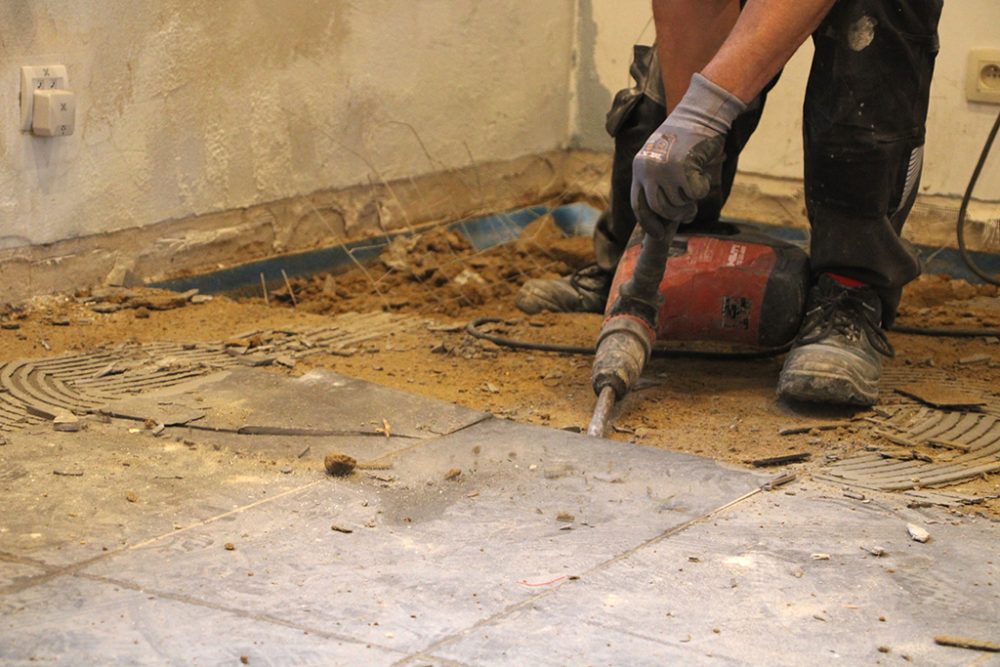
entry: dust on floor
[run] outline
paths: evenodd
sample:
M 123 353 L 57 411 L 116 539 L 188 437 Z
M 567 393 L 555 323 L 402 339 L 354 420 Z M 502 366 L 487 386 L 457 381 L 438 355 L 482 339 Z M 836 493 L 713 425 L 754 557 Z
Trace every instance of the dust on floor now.
M 315 354 L 295 366 L 294 375 L 319 367 L 527 423 L 570 429 L 586 428 L 593 406 L 589 357 L 512 350 L 469 337 L 461 327 L 476 317 L 493 316 L 504 321 L 494 329 L 513 338 L 582 346 L 591 346 L 602 320 L 596 314 L 541 314 L 528 317 L 514 308 L 515 293 L 527 277 L 552 277 L 586 264 L 591 251 L 589 239 L 563 238 L 546 218 L 528 228 L 517 243 L 477 252 L 460 236 L 442 231 L 393 243 L 376 265 L 341 274 L 293 280 L 296 307 L 287 289 L 272 291 L 267 298 L 232 299 L 221 297 L 173 308 L 170 297 L 151 290 L 81 292 L 75 296 L 48 297 L 0 311 L 0 361 L 81 351 L 123 341 L 222 341 L 249 330 L 321 328 L 335 313 L 388 310 L 430 323 L 361 346 L 350 355 Z M 737 465 L 776 456 L 808 452 L 812 461 L 787 467 L 804 473 L 826 460 L 849 457 L 871 445 L 848 422 L 839 428 L 780 435 L 786 426 L 818 425 L 852 414 L 838 410 L 792 408 L 775 400 L 774 391 L 781 358 L 750 361 L 720 361 L 693 359 L 653 359 L 642 384 L 623 404 L 611 438 L 700 455 Z M 1000 303 L 995 286 L 977 286 L 940 276 L 923 276 L 905 290 L 899 323 L 921 326 L 1000 327 Z M 966 377 L 1000 388 L 1000 347 L 996 338 L 934 338 L 891 333 L 897 354 L 886 367 L 932 367 L 959 381 Z M 1000 476 L 991 475 L 947 490 L 983 498 L 1000 495 Z M 1000 517 L 1000 500 L 987 499 L 972 510 Z

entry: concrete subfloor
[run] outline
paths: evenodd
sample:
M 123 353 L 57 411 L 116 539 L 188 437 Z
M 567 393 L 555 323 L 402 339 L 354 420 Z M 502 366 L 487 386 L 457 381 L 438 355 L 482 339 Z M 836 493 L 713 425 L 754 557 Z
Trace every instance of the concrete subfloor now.
M 0 452 L 0 664 L 334 664 L 465 665 L 495 664 L 764 665 L 843 664 L 1000 665 L 997 654 L 936 645 L 934 636 L 948 635 L 1000 642 L 999 525 L 937 509 L 910 509 L 892 494 L 854 501 L 837 486 L 801 480 L 767 490 L 770 477 L 722 466 L 706 459 L 520 424 L 318 370 L 296 380 L 258 369 L 220 373 L 118 406 L 116 412 L 134 419 L 86 420 L 87 429 L 69 434 L 41 426 L 11 434 Z M 200 419 L 155 435 L 142 422 L 143 415 L 182 408 L 202 412 Z M 327 477 L 321 459 L 333 451 L 349 454 L 363 463 L 350 477 Z M 930 531 L 928 543 L 911 540 L 908 523 Z

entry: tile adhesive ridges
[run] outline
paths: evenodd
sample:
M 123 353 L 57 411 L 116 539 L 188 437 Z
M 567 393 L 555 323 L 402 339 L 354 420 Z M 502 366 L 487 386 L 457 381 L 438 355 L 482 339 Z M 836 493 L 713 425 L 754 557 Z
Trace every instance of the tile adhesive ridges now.
M 99 413 L 101 408 L 114 400 L 172 386 L 219 371 L 241 366 L 294 365 L 294 361 L 317 353 L 350 354 L 362 343 L 423 324 L 420 320 L 387 313 L 349 314 L 337 316 L 329 326 L 299 331 L 281 330 L 247 332 L 223 343 L 126 343 L 88 353 L 35 360 L 18 360 L 0 365 L 0 432 L 16 430 L 54 419 L 58 415 Z

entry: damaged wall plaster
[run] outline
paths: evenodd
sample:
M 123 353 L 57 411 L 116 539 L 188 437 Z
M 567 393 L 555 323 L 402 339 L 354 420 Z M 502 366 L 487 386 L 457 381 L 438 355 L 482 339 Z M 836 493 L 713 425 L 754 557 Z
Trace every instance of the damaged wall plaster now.
M 996 106 L 967 102 L 965 98 L 966 57 L 971 47 L 1000 46 L 997 28 L 1000 23 L 1000 4 L 994 0 L 964 0 L 945 4 L 940 25 L 941 50 L 936 64 L 927 129 L 927 141 L 921 193 L 937 195 L 961 196 L 998 110 Z M 767 108 L 760 126 L 741 157 L 741 171 L 768 177 L 800 179 L 802 175 L 801 105 L 812 54 L 811 42 L 807 42 L 785 69 L 778 84 L 768 97 Z M 633 42 L 652 43 L 654 36 L 648 2 L 624 3 L 611 0 L 590 0 L 593 24 L 598 28 L 594 44 L 593 67 L 587 71 L 587 61 L 582 59 L 577 79 L 595 75 L 599 82 L 578 86 L 577 106 L 605 106 L 605 98 L 631 82 L 627 75 Z M 611 144 L 602 126 L 589 120 L 593 114 L 578 112 L 574 117 L 588 123 L 571 128 L 578 146 L 607 151 Z M 1000 202 L 1000 150 L 999 146 L 983 173 L 976 192 L 978 198 Z M 858 46 L 869 36 L 863 28 L 858 35 Z
M 608 162 L 604 154 L 558 150 L 494 163 L 487 163 L 379 184 L 330 189 L 261 204 L 44 244 L 0 250 L 0 302 L 15 302 L 37 294 L 70 291 L 78 287 L 96 285 L 111 275 L 148 282 L 212 271 L 219 268 L 316 247 L 328 247 L 389 232 L 417 228 L 547 202 L 585 199 L 599 206 L 606 190 Z
M 0 248 L 15 248 L 231 210 L 324 190 L 392 180 L 548 151 L 565 143 L 569 109 L 567 85 L 573 34 L 574 1 L 488 3 L 447 0 L 420 2 L 324 0 L 6 0 L 0 4 L 0 101 Z M 63 62 L 78 98 L 76 135 L 55 139 L 35 138 L 17 131 L 19 66 Z

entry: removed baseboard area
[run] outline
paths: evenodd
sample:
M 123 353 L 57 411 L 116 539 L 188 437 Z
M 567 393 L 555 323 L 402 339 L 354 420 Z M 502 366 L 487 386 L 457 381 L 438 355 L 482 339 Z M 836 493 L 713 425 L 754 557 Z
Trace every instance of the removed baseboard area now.
M 323 191 L 245 208 L 161 222 L 111 233 L 75 238 L 45 245 L 19 247 L 0 251 L 0 301 L 18 301 L 40 294 L 64 292 L 105 284 L 149 284 L 199 274 L 282 255 L 348 244 L 394 232 L 441 224 L 536 205 L 583 201 L 601 209 L 607 202 L 611 161 L 607 153 L 578 150 L 559 150 L 507 161 L 482 164 L 395 181 Z M 740 173 L 724 213 L 728 217 L 764 224 L 804 229 L 808 227 L 801 181 Z M 955 246 L 954 228 L 960 197 L 920 196 L 907 226 L 906 236 L 920 246 Z M 978 202 L 970 208 L 967 234 L 974 247 L 1000 247 L 999 202 Z

